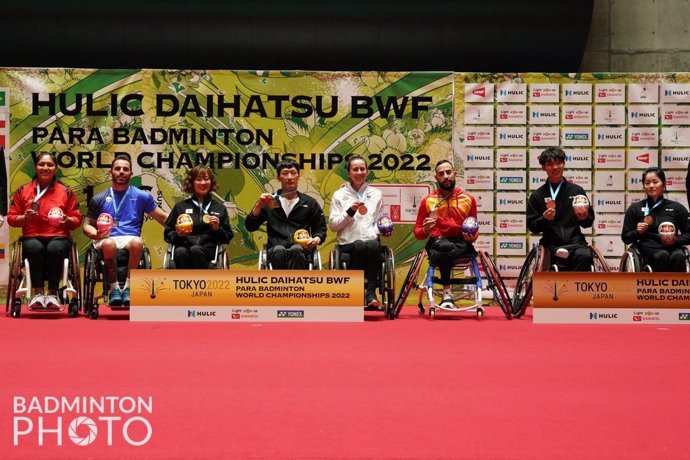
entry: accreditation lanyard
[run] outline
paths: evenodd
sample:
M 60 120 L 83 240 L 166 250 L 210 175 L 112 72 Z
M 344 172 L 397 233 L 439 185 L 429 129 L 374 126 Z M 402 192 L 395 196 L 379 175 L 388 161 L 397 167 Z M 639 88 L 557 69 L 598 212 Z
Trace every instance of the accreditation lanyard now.
M 645 217 L 651 214 L 651 211 L 660 205 L 665 200 L 661 197 L 658 202 L 653 205 L 651 209 L 649 207 L 649 199 L 646 200 L 645 205 L 642 209 L 643 212 Z
M 125 201 L 129 193 L 130 189 L 130 187 L 128 187 L 123 196 L 119 204 L 117 203 L 113 189 L 110 186 L 110 195 L 112 199 L 113 206 L 115 217 L 114 221 L 115 219 L 116 226 L 119 221 L 119 209 L 120 211 L 122 205 Z
M 561 181 L 554 191 L 552 184 L 549 181 L 549 185 L 550 193 L 551 197 L 554 202 L 556 201 L 556 198 L 559 192 L 562 185 L 563 185 L 563 181 Z

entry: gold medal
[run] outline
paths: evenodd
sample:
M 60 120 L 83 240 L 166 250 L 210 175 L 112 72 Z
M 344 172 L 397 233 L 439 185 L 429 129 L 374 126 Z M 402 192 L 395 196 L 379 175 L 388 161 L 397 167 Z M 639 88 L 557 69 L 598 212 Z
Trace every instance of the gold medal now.
M 210 215 L 208 214 L 204 214 L 202 218 L 202 221 L 207 224 L 211 223 L 210 222 Z

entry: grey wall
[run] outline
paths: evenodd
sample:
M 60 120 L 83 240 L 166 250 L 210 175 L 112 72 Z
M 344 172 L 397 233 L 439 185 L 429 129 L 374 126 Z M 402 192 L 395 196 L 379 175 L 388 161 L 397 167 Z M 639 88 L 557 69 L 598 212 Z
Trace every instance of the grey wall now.
M 580 71 L 585 72 L 605 71 L 616 72 L 659 72 L 690 71 L 690 0 L 595 0 L 589 37 Z

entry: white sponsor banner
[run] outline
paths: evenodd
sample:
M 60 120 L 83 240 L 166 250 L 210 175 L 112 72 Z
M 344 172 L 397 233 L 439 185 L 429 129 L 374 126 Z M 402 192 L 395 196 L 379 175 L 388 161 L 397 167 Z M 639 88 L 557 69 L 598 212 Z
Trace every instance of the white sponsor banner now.
M 246 307 L 234 307 L 230 306 L 213 308 L 189 307 L 158 305 L 154 307 L 133 306 L 130 312 L 130 321 L 207 322 L 358 322 L 364 321 L 363 309 L 359 307 L 318 306 L 296 307 L 279 307 L 268 306 Z M 197 310 L 210 316 L 197 316 Z M 194 316 L 190 316 L 191 311 L 195 312 Z
M 494 153 L 493 148 L 472 148 L 466 147 L 461 149 L 461 158 L 463 158 L 465 168 L 493 168 L 494 164 Z
M 659 120 L 659 107 L 656 105 L 630 105 L 628 108 L 628 125 L 657 125 Z
M 561 136 L 562 140 L 561 145 L 569 147 L 573 146 L 590 147 L 592 144 L 592 131 L 591 127 L 564 126 L 561 132 Z
M 564 105 L 562 112 L 562 125 L 592 125 L 592 107 L 587 105 Z
M 493 146 L 494 136 L 494 130 L 493 126 L 480 127 L 474 126 L 464 126 L 464 144 L 468 146 Z
M 490 83 L 465 83 L 465 102 L 494 102 L 494 84 Z
M 560 324 L 652 324 L 656 325 L 667 324 L 690 325 L 690 309 L 683 310 L 679 309 L 663 308 L 656 309 L 652 307 L 642 309 L 636 308 L 535 308 L 533 312 L 533 322 L 541 324 L 549 323 Z
M 530 125 L 555 125 L 559 124 L 560 116 L 560 110 L 558 105 L 534 104 L 530 106 Z
M 464 107 L 464 125 L 490 125 L 494 123 L 494 106 L 491 104 L 466 104 Z
M 626 209 L 625 204 L 625 199 L 624 194 L 611 192 L 594 192 L 592 198 L 592 202 L 597 213 L 624 213 Z
M 595 108 L 595 125 L 624 125 L 626 122 L 626 117 L 625 106 L 621 105 L 597 105 Z
M 646 103 L 655 104 L 659 102 L 659 85 L 655 83 L 632 83 L 628 85 L 628 103 Z
M 600 83 L 595 85 L 595 102 L 602 103 L 625 103 L 625 84 L 611 83 Z
M 628 152 L 627 165 L 627 169 L 645 169 L 651 166 L 658 166 L 658 156 L 659 158 L 658 150 L 654 149 L 648 149 L 630 148 Z
M 517 278 L 525 262 L 524 257 L 496 257 L 496 261 L 497 269 L 503 278 Z
M 464 188 L 471 190 L 494 190 L 494 178 L 492 170 L 476 169 L 465 169 L 465 181 Z
M 527 253 L 526 247 L 527 245 L 525 236 L 515 236 L 501 235 L 499 234 L 496 239 L 496 255 L 501 256 L 525 256 Z
M 527 101 L 527 85 L 523 83 L 506 82 L 502 82 L 497 85 L 497 93 L 496 100 L 499 102 L 524 103 Z
M 665 171 L 666 175 L 666 187 L 667 191 L 686 191 L 685 184 L 687 170 L 680 171 L 676 170 L 669 170 Z
M 678 169 L 687 168 L 690 163 L 690 149 L 663 149 L 661 156 L 661 165 L 662 169 Z
M 527 136 L 526 131 L 526 127 L 522 126 L 523 127 L 496 127 L 496 146 L 526 146 L 527 144 L 526 140 Z
M 529 161 L 528 161 L 530 169 L 542 169 L 542 168 L 539 162 L 539 158 L 544 149 L 542 148 L 533 148 L 528 150 L 528 155 Z
M 527 188 L 526 183 L 527 179 L 525 170 L 497 170 L 496 174 L 497 190 L 524 190 Z
M 594 153 L 595 159 L 595 168 L 625 169 L 625 164 L 626 154 L 625 149 L 596 149 Z
M 608 171 L 596 170 L 594 178 L 595 182 L 596 190 L 601 191 L 624 191 L 626 183 L 625 171 Z
M 588 191 L 592 190 L 592 170 L 572 170 L 568 169 L 564 174 L 569 183 L 570 182 L 581 186 L 584 190 Z
M 493 245 L 494 240 L 493 233 L 486 234 L 482 234 L 480 228 L 480 233 L 478 239 L 472 244 L 477 252 L 486 252 L 491 255 L 495 253 Z
M 496 210 L 499 212 L 523 212 L 526 210 L 527 196 L 525 192 L 496 192 Z
M 690 102 L 690 84 L 682 84 L 662 83 L 661 88 L 661 102 L 665 103 Z
M 495 232 L 502 234 L 522 234 L 526 233 L 526 216 L 524 212 L 520 214 L 513 214 L 501 213 L 496 216 L 496 221 Z
M 496 148 L 497 167 L 502 168 L 519 168 L 524 169 L 527 163 L 527 156 L 526 149 L 506 148 Z
M 525 105 L 499 105 L 497 109 L 498 114 L 496 120 L 496 124 L 508 124 L 512 125 L 519 124 L 525 124 L 527 117 L 527 109 Z
M 562 84 L 562 101 L 568 103 L 592 103 L 592 84 L 576 83 Z
M 533 83 L 529 85 L 530 101 L 540 103 L 559 103 L 559 85 L 555 83 Z
M 658 128 L 654 127 L 634 127 L 632 126 L 628 128 L 628 146 L 633 147 L 654 147 L 659 145 L 659 137 Z
M 689 205 L 687 197 L 687 194 L 683 192 L 671 192 L 667 194 L 667 195 L 669 199 L 678 202 L 682 204 L 688 209 L 688 205 Z
M 529 146 L 540 146 L 547 147 L 557 145 L 560 143 L 560 128 L 557 126 L 552 127 L 540 126 L 529 126 Z
M 480 230 L 480 234 L 482 233 L 488 235 L 492 235 L 494 232 L 494 214 L 490 213 L 477 212 L 477 219 L 479 226 Z
M 535 190 L 544 184 L 547 179 L 547 173 L 543 170 L 530 169 L 529 174 L 529 190 Z
M 626 204 L 626 210 L 633 204 L 645 199 L 646 195 L 641 191 L 643 187 L 639 186 L 639 192 L 629 192 L 625 194 Z
M 620 258 L 625 250 L 625 245 L 618 235 L 600 235 L 592 238 L 594 245 L 604 257 L 616 258 Z
M 620 214 L 613 214 L 597 213 L 594 223 L 594 229 L 597 235 L 615 235 L 620 236 L 623 226 L 624 215 Z
M 663 125 L 686 125 L 690 124 L 690 106 L 688 105 L 666 104 L 661 107 L 662 116 L 661 121 Z
M 596 147 L 624 147 L 626 144 L 626 134 L 625 127 L 596 127 L 595 130 Z
M 661 144 L 665 147 L 690 147 L 690 127 L 672 126 L 666 126 L 662 128 L 661 139 Z
M 569 169 L 591 169 L 592 165 L 592 153 L 591 149 L 569 149 L 565 151 L 566 155 L 566 167 Z
M 494 212 L 494 191 L 471 191 L 470 194 L 475 197 L 477 204 L 477 208 L 478 212 Z
M 418 212 L 418 205 L 425 196 L 431 192 L 431 187 L 427 184 L 371 184 L 381 190 L 383 199 L 384 212 L 389 213 L 393 221 L 397 223 L 415 223 Z

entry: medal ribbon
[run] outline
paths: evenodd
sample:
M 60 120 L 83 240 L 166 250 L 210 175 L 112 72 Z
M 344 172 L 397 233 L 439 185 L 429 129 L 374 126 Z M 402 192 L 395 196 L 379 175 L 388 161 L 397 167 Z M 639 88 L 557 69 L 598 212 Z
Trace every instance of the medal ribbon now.
M 196 201 L 196 199 L 192 198 L 193 203 L 202 211 L 202 215 L 208 214 L 208 210 L 209 210 L 211 204 L 211 200 L 209 200 L 209 201 L 205 208 Z
M 36 189 L 36 195 L 33 201 L 34 202 L 38 202 L 39 199 L 49 190 L 52 185 L 52 182 L 49 184 L 43 189 L 41 189 L 41 186 L 39 182 L 37 182 Z
M 561 181 L 556 189 L 554 190 L 550 182 L 549 183 L 550 192 L 552 200 L 555 201 L 558 194 L 563 183 L 562 181 Z
M 642 208 L 645 217 L 649 215 L 650 215 L 652 210 L 660 205 L 664 200 L 663 198 L 660 198 L 658 202 L 650 209 L 649 206 L 649 202 L 647 198 L 646 202 L 645 207 Z
M 122 204 L 125 200 L 128 194 L 129 194 L 130 188 L 128 187 L 123 196 L 119 204 L 116 201 L 114 192 L 111 186 L 109 189 L 111 198 L 112 198 L 113 203 L 113 207 L 115 216 L 114 216 L 118 221 L 119 219 L 119 208 L 120 210 Z

